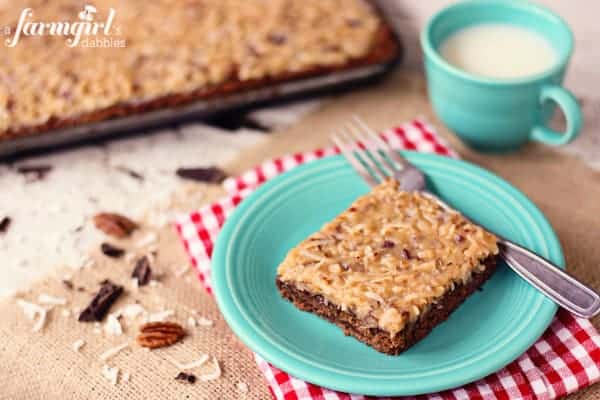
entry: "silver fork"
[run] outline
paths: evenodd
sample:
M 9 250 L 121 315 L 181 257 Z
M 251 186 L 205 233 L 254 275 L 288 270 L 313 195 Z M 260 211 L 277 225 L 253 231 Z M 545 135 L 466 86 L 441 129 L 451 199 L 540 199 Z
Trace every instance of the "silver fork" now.
M 445 208 L 450 208 L 446 203 L 427 190 L 424 174 L 404 158 L 359 118 L 355 116 L 354 121 L 332 135 L 331 138 L 354 169 L 370 186 L 375 186 L 387 177 L 392 177 L 399 181 L 402 189 L 406 191 L 418 191 L 434 199 Z M 497 235 L 499 239 L 500 256 L 516 273 L 556 303 L 577 316 L 588 318 L 595 316 L 600 312 L 600 295 L 592 289 L 575 279 L 548 260 L 509 240 Z M 358 142 L 362 143 L 364 149 L 359 148 Z

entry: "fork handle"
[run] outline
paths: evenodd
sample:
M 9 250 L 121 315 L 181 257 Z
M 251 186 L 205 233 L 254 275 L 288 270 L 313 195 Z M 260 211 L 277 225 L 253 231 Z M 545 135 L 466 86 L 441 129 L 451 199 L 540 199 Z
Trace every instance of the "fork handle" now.
M 577 280 L 552 263 L 515 243 L 502 238 L 499 242 L 500 254 L 507 264 L 524 279 L 559 305 L 577 316 L 588 318 L 595 316 L 600 312 L 600 295 L 592 289 Z

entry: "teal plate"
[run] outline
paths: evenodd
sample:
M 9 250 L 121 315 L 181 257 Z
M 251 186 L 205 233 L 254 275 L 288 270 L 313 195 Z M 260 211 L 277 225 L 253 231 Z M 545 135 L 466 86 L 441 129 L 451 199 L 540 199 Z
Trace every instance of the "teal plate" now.
M 368 192 L 369 188 L 341 157 L 331 157 L 301 166 L 266 183 L 245 200 L 227 221 L 217 241 L 212 263 L 213 285 L 219 307 L 231 328 L 247 346 L 277 367 L 300 379 L 340 391 L 373 395 L 413 395 L 434 392 L 459 386 L 493 373 L 518 357 L 545 331 L 556 311 L 557 307 L 502 264 L 480 292 L 476 292 L 444 323 L 437 327 L 423 340 L 399 356 L 384 355 L 350 337 L 346 337 L 337 327 L 311 314 L 297 310 L 293 305 L 281 298 L 275 285 L 276 268 L 291 248 L 346 208 L 357 197 Z M 444 157 L 408 152 L 405 156 L 427 174 L 429 189 L 467 216 L 496 232 L 523 245 L 563 267 L 564 260 L 558 239 L 542 213 L 519 191 L 502 179 L 472 164 Z

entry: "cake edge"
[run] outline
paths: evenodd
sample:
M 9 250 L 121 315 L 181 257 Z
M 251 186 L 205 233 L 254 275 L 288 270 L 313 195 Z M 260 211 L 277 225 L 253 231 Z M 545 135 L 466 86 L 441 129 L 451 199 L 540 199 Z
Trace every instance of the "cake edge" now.
M 468 283 L 456 285 L 454 289 L 444 294 L 438 302 L 435 308 L 430 308 L 425 312 L 414 322 L 407 326 L 392 338 L 388 332 L 378 328 L 361 327 L 361 321 L 353 313 L 341 310 L 331 303 L 326 303 L 321 295 L 316 295 L 296 287 L 292 284 L 276 279 L 276 284 L 282 296 L 291 302 L 299 309 L 319 316 L 338 326 L 346 336 L 352 336 L 361 342 L 373 347 L 377 351 L 390 355 L 397 355 L 408 349 L 426 336 L 438 325 L 445 321 L 469 296 L 483 285 L 495 272 L 497 264 L 497 256 L 493 255 L 481 261 L 486 267 L 483 271 L 474 273 Z

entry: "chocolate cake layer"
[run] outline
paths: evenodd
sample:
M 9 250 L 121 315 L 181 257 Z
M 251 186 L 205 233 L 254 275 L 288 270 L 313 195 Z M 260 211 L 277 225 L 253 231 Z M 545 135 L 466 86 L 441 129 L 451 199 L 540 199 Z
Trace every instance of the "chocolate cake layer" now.
M 445 294 L 433 304 L 413 322 L 409 324 L 401 331 L 392 336 L 386 331 L 371 325 L 360 319 L 353 313 L 349 311 L 344 311 L 324 299 L 323 296 L 299 289 L 292 284 L 277 279 L 276 283 L 282 296 L 290 301 L 301 310 L 313 313 L 337 325 L 346 335 L 351 336 L 383 353 L 397 355 L 410 347 L 426 336 L 438 325 L 446 320 L 467 298 L 490 278 L 496 269 L 496 256 L 491 256 L 481 263 L 486 266 L 483 271 L 474 273 L 466 284 L 459 284 Z

